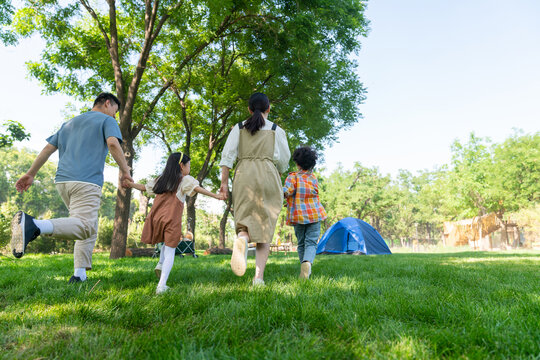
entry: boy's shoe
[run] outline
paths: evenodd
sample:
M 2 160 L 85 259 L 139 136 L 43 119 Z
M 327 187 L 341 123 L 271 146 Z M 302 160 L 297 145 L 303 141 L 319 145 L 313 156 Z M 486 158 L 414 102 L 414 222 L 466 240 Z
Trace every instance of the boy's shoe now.
M 170 288 L 168 286 L 164 285 L 165 286 L 158 286 L 156 289 L 156 294 L 159 294 L 157 295 L 167 292 Z
M 309 278 L 311 274 L 311 263 L 308 261 L 304 261 L 306 262 L 302 262 L 301 267 L 299 278 L 304 279 L 309 279 Z
M 234 274 L 238 276 L 243 276 L 246 270 L 247 265 L 248 243 L 246 236 L 240 236 L 236 238 L 233 246 L 233 250 L 231 260 L 231 268 Z
M 155 268 L 154 270 L 155 272 L 155 274 L 159 280 L 160 276 L 161 278 L 162 264 L 158 262 L 158 263 Z
M 19 210 L 14 216 L 11 223 L 11 230 L 12 234 L 11 241 L 11 246 L 13 255 L 17 258 L 21 258 L 24 254 L 28 243 L 32 241 L 40 235 L 40 231 L 33 221 L 33 217 Z
M 84 281 L 80 278 L 81 277 L 76 276 L 73 275 L 69 280 L 68 283 L 70 284 L 80 282 Z
M 253 284 L 252 282 L 253 287 L 265 286 L 265 284 L 264 280 L 259 278 L 255 278 L 254 280 L 253 278 Z

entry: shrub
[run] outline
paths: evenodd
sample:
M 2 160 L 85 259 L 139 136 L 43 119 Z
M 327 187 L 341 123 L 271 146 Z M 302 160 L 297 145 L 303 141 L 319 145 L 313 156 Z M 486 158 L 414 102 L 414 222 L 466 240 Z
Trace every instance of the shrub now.
M 96 243 L 96 247 L 104 249 L 109 249 L 111 245 L 112 238 L 114 226 L 114 220 L 109 219 L 105 217 L 100 217 L 98 223 L 98 237 Z

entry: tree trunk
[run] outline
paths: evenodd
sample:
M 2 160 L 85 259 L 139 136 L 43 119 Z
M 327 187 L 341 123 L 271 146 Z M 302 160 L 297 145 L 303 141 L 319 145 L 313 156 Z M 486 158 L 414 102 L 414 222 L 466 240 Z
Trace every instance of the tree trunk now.
M 521 247 L 521 243 L 520 234 L 518 226 L 515 226 L 514 229 L 515 247 L 516 248 Z
M 510 230 L 511 239 L 512 237 L 511 246 L 514 249 L 518 247 L 518 241 L 519 237 L 516 237 L 516 231 L 517 227 L 513 226 L 511 232 Z
M 375 218 L 375 222 L 374 224 L 377 231 L 378 232 L 380 233 L 381 232 L 380 225 L 380 219 L 377 215 Z
M 444 231 L 441 231 L 441 237 L 443 244 L 444 247 L 446 247 L 446 238 L 444 234 Z
M 119 176 L 119 183 L 117 193 L 113 234 L 111 244 L 110 259 L 117 259 L 125 256 L 126 251 L 127 235 L 130 211 L 131 195 L 132 195 L 131 188 L 123 188 L 120 182 L 120 174 Z M 132 168 L 134 153 L 132 139 L 125 138 L 122 147 L 129 167 Z
M 186 197 L 187 210 L 186 213 L 187 218 L 186 219 L 187 228 L 186 230 L 191 232 L 193 235 L 193 240 L 195 244 L 196 237 L 195 233 L 196 225 L 196 210 L 195 205 L 197 197 L 197 195 L 196 195 L 192 197 Z
M 507 222 L 503 221 L 501 223 L 501 249 L 507 249 L 508 245 L 508 235 L 506 223 Z
M 224 213 L 220 221 L 219 242 L 218 248 L 223 249 L 225 248 L 226 236 L 226 227 L 228 218 L 232 205 L 232 197 L 230 194 L 229 197 L 227 201 L 227 205 L 225 209 Z

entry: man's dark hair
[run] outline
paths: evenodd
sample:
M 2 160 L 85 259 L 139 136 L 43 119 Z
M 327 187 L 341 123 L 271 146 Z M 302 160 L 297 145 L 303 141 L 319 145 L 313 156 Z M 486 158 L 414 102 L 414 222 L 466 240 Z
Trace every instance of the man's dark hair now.
M 296 149 L 293 153 L 292 157 L 294 162 L 304 170 L 308 171 L 313 169 L 316 164 L 316 161 L 318 157 L 316 152 L 312 148 L 308 146 L 303 146 Z
M 101 105 L 105 103 L 108 99 L 112 104 L 113 100 L 120 108 L 120 102 L 118 98 L 114 95 L 111 93 L 106 92 L 99 94 L 95 100 L 93 106 Z

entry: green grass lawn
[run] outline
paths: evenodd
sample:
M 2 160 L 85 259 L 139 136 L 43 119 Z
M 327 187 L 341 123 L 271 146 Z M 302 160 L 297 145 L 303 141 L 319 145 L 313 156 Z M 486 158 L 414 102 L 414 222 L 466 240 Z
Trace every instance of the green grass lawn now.
M 72 272 L 72 255 L 25 255 L 22 259 L 0 256 L 0 358 L 123 359 L 168 358 L 191 359 L 247 359 L 458 358 L 462 359 L 507 358 L 540 359 L 540 252 L 502 253 L 466 252 L 434 254 L 396 254 L 388 256 L 317 256 L 311 281 L 297 280 L 299 268 L 295 254 L 271 256 L 266 271 L 266 288 L 252 288 L 250 284 L 254 271 L 254 259 L 250 257 L 247 274 L 242 278 L 235 277 L 230 270 L 228 256 L 202 256 L 198 258 L 177 258 L 168 283 L 172 291 L 160 296 L 154 294 L 157 283 L 153 270 L 156 260 L 148 258 L 127 258 L 113 261 L 105 254 L 94 254 L 94 270 L 88 272 L 89 280 L 82 284 L 67 285 Z

